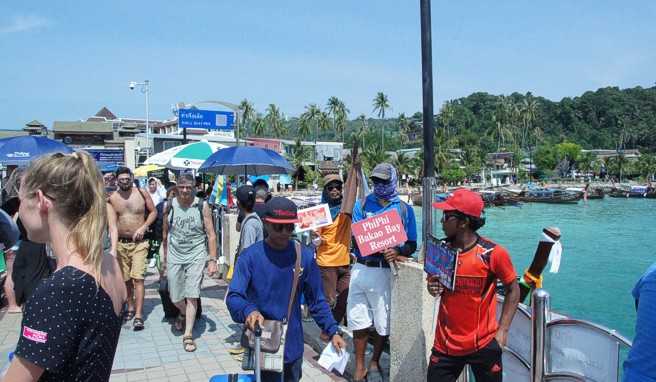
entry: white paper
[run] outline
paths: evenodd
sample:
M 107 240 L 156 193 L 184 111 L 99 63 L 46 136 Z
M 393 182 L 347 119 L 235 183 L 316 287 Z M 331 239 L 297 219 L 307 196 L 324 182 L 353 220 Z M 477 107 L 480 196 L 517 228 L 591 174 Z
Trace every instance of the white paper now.
M 543 232 L 541 235 L 540 241 L 545 242 L 553 243 L 548 259 L 548 261 L 550 264 L 550 273 L 558 273 L 560 266 L 562 255 L 562 245 L 559 239 L 555 240 Z
M 317 363 L 324 368 L 329 371 L 335 370 L 341 374 L 343 374 L 348 362 L 349 358 L 349 353 L 343 349 L 339 355 L 332 343 L 329 343 L 324 349 Z

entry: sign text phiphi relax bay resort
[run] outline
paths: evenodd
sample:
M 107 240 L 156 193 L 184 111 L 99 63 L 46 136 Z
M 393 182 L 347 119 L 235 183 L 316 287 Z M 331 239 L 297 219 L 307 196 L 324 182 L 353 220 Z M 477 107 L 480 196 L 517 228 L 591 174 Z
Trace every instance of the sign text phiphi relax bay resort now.
M 361 256 L 368 256 L 372 254 L 380 252 L 388 248 L 396 247 L 404 244 L 407 239 L 407 235 L 404 229 L 400 214 L 394 209 L 381 214 L 376 215 L 356 223 L 352 224 L 352 231 L 361 254 Z

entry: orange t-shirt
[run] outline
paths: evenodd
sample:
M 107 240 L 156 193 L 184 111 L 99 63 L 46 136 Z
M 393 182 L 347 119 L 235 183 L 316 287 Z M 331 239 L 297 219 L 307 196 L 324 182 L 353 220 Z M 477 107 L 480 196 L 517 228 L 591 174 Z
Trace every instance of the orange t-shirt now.
M 317 250 L 316 262 L 319 266 L 328 267 L 333 267 L 349 265 L 350 261 L 350 257 L 349 253 L 351 241 L 351 216 L 343 213 L 339 213 L 331 225 L 321 228 L 319 232 L 321 239 L 321 243 Z
M 509 255 L 506 249 L 480 236 L 477 243 L 470 249 L 459 255 L 456 273 L 456 281 L 454 291 L 445 290 L 442 294 L 435 336 L 434 349 L 443 354 L 459 356 L 473 353 L 487 346 L 495 337 L 498 327 L 496 316 L 496 305 L 495 288 L 497 278 L 506 285 L 516 279 L 516 274 Z

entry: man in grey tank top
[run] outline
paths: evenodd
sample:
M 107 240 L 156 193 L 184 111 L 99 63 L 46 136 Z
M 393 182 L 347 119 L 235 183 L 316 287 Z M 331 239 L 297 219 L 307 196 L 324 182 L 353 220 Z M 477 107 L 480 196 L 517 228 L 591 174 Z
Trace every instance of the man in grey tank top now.
M 208 272 L 210 276 L 217 272 L 216 258 L 217 254 L 217 247 L 210 207 L 205 201 L 196 197 L 195 180 L 191 174 L 185 173 L 179 177 L 177 188 L 177 197 L 168 204 L 164 212 L 163 225 L 163 233 L 162 260 L 163 274 L 167 275 L 171 300 L 182 313 L 176 320 L 175 325 L 176 329 L 180 331 L 184 330 L 183 341 L 184 349 L 188 352 L 196 351 L 196 345 L 193 339 L 192 332 L 197 309 L 197 299 L 200 295 L 200 290 L 205 264 L 209 259 Z

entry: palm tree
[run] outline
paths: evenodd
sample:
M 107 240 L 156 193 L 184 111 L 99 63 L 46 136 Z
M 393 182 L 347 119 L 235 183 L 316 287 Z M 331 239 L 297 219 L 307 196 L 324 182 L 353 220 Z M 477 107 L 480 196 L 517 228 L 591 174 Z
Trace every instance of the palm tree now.
M 381 149 L 384 150 L 384 127 L 385 111 L 390 108 L 389 98 L 382 92 L 378 92 L 376 96 L 373 101 L 373 105 L 374 107 L 373 111 L 377 113 L 378 117 L 382 120 L 381 127 Z
M 408 133 L 409 123 L 404 113 L 400 113 L 398 117 L 399 133 L 402 147 L 403 146 L 408 143 Z
M 343 132 L 346 126 L 346 114 L 348 113 L 348 109 L 346 109 L 345 105 L 338 97 L 332 96 L 334 97 L 330 97 L 327 103 L 327 110 L 328 114 L 332 117 L 332 126 L 336 133 L 342 133 L 342 143 L 343 141 Z
M 319 131 L 324 132 L 330 130 L 331 127 L 330 120 L 328 113 L 321 111 L 318 116 L 317 121 L 317 126 Z
M 405 180 L 408 181 L 410 176 L 413 172 L 413 167 L 412 158 L 402 152 L 397 154 L 397 156 L 393 163 L 396 168 L 401 179 L 405 176 Z
M 267 125 L 265 119 L 260 115 L 259 115 L 254 119 L 253 124 L 253 134 L 257 136 L 262 136 L 266 133 L 266 129 Z
M 539 106 L 537 100 L 533 97 L 531 92 L 527 92 L 525 99 L 524 99 L 522 111 L 524 124 L 524 128 L 522 136 L 522 148 L 525 148 L 527 143 L 526 141 L 529 137 L 529 134 L 533 133 L 533 129 L 534 123 L 537 117 L 538 111 Z
M 344 142 L 344 133 L 346 129 L 347 125 L 347 115 L 350 111 L 344 107 L 337 111 L 337 118 L 335 128 L 335 133 L 340 135 L 341 139 L 341 142 Z
M 293 165 L 295 169 L 294 180 L 294 188 L 297 189 L 299 171 L 302 167 L 304 163 L 308 160 L 308 152 L 307 147 L 303 145 L 300 139 L 296 139 L 295 143 L 291 151 L 291 158 Z
M 359 129 L 358 130 L 355 134 L 355 139 L 357 139 L 361 140 L 361 146 L 364 153 L 365 149 L 365 137 L 367 130 L 368 129 L 366 116 L 362 113 L 358 118 L 361 124 Z
M 299 119 L 299 127 L 297 131 L 299 139 L 303 140 L 308 136 L 311 134 L 311 122 L 305 115 L 301 115 Z
M 372 170 L 376 165 L 388 161 L 389 157 L 381 147 L 377 145 L 375 145 L 366 151 L 362 153 L 363 158 L 363 162 L 364 168 L 368 171 Z
M 443 106 L 441 112 L 439 113 L 439 117 L 446 132 L 447 140 L 451 136 L 451 132 L 450 127 L 451 122 L 455 113 L 455 111 L 450 101 L 446 101 Z
M 314 162 L 316 166 L 316 161 L 317 155 L 316 150 L 318 131 L 319 127 L 318 122 L 321 112 L 320 108 L 315 104 L 310 104 L 305 107 L 305 112 L 301 115 L 301 119 L 305 119 L 307 122 L 309 124 L 313 122 L 315 126 L 314 143 Z
M 650 182 L 653 178 L 656 171 L 656 156 L 648 154 L 642 154 L 638 160 L 637 165 L 640 175 L 644 176 L 646 181 Z
M 243 99 L 239 105 L 238 109 L 241 113 L 241 119 L 240 124 L 241 129 L 237 136 L 238 140 L 241 132 L 243 130 L 245 136 L 247 136 L 249 122 L 253 121 L 255 117 L 255 110 L 253 104 L 248 101 L 247 99 Z
M 285 127 L 282 120 L 282 116 L 280 111 L 278 107 L 274 104 L 269 104 L 269 106 L 267 107 L 265 119 L 267 123 L 270 130 L 276 138 L 279 138 L 285 134 Z

